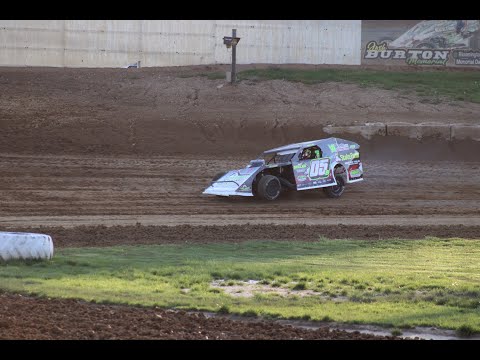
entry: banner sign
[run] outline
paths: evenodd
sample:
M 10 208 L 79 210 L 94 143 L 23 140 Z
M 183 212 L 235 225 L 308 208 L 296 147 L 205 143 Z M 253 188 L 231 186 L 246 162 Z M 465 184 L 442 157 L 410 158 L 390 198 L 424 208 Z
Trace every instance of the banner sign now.
M 441 66 L 480 66 L 480 20 L 366 20 L 362 20 L 362 64 Z

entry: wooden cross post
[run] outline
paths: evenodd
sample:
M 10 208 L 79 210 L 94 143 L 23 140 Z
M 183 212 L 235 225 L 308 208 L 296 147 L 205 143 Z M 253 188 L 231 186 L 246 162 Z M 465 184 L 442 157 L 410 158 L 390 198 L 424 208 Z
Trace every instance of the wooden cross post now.
M 223 39 L 223 42 L 227 47 L 228 48 L 232 47 L 232 64 L 231 71 L 230 76 L 231 74 L 231 78 L 230 80 L 232 84 L 234 84 L 236 79 L 236 46 L 238 43 L 240 39 L 236 37 L 236 29 L 232 29 L 232 37 L 225 36 Z

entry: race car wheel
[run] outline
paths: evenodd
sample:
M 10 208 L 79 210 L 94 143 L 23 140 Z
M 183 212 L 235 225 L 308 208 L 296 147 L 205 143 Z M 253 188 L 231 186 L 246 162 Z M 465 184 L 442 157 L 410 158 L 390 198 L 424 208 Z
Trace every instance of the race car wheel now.
M 281 190 L 281 184 L 278 178 L 272 175 L 265 175 L 259 180 L 257 188 L 257 192 L 260 198 L 268 200 L 273 200 L 277 199 L 280 194 Z
M 341 176 L 336 176 L 337 185 L 323 188 L 324 191 L 327 196 L 331 198 L 339 198 L 343 193 L 345 189 L 345 182 L 343 177 Z

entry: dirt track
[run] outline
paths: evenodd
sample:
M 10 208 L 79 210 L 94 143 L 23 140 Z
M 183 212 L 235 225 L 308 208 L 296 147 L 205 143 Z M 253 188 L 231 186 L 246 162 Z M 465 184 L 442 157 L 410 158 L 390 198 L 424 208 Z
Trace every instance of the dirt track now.
M 453 143 L 431 140 L 419 141 L 396 138 L 352 139 L 360 142 L 366 182 L 349 186 L 343 197 L 337 200 L 327 199 L 320 190 L 286 194 L 274 203 L 256 201 L 250 198 L 230 199 L 202 196 L 201 192 L 216 172 L 241 167 L 265 149 L 291 142 L 322 138 L 324 125 L 352 125 L 378 121 L 386 123 L 394 121 L 479 124 L 480 104 L 447 101 L 436 105 L 422 103 L 412 94 L 376 89 L 367 90 L 351 84 L 325 83 L 310 86 L 282 81 L 245 81 L 233 87 L 220 80 L 209 80 L 204 77 L 177 77 L 225 68 L 218 67 L 147 69 L 98 69 L 0 68 L 0 230 L 52 232 L 56 246 L 101 246 L 122 243 L 147 243 L 233 241 L 261 239 L 288 239 L 311 240 L 318 236 L 375 239 L 386 237 L 418 238 L 425 236 L 480 238 L 480 142 L 468 141 Z M 280 329 L 272 325 L 233 324 L 169 314 L 159 310 L 122 308 L 121 316 L 111 315 L 112 309 L 67 301 L 36 300 L 1 294 L 0 309 L 8 317 L 17 316 L 12 303 L 31 310 L 46 322 L 40 326 L 29 318 L 30 311 L 24 311 L 12 322 L 0 321 L 0 338 L 215 338 L 257 338 L 263 334 L 268 338 L 332 338 L 330 333 Z M 144 332 L 128 332 L 125 327 L 130 321 L 147 325 Z M 184 329 L 204 325 L 204 333 L 195 334 Z M 75 313 L 75 324 L 64 317 L 66 311 Z M 165 315 L 165 326 L 159 323 L 154 313 Z M 106 329 L 114 324 L 119 327 L 118 332 Z M 277 223 L 273 233 L 267 223 Z
M 257 201 L 251 198 L 219 198 L 201 194 L 214 174 L 224 169 L 242 167 L 249 158 L 228 157 L 224 159 L 212 156 L 138 157 L 116 156 L 118 157 L 47 155 L 4 155 L 0 160 L 0 196 L 2 200 L 0 211 L 0 226 L 7 229 L 30 226 L 114 225 L 133 225 L 138 222 L 147 225 L 208 225 L 283 224 L 334 225 L 339 223 L 347 225 L 442 226 L 460 225 L 480 227 L 479 207 L 480 201 L 480 162 L 364 160 L 365 182 L 351 185 L 341 199 L 328 199 L 320 190 L 286 193 L 276 202 Z

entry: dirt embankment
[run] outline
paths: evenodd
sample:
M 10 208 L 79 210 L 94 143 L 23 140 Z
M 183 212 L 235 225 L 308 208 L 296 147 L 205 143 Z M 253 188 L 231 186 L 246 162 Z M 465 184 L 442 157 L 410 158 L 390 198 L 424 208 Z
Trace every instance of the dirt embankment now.
M 14 68 L 0 68 L 0 151 L 17 153 L 98 154 L 112 155 L 121 154 L 250 154 L 287 143 L 324 137 L 323 127 L 327 125 L 355 125 L 379 121 L 385 123 L 404 121 L 412 123 L 431 122 L 441 124 L 457 123 L 478 124 L 479 104 L 446 101 L 439 104 L 422 103 L 414 94 L 372 88 L 366 89 L 353 84 L 331 83 L 307 85 L 279 80 L 271 81 L 243 81 L 235 86 L 225 84 L 224 80 L 209 80 L 205 77 L 178 77 L 202 72 L 202 67 L 180 68 L 102 69 Z M 367 146 L 370 142 L 362 141 L 362 145 Z

